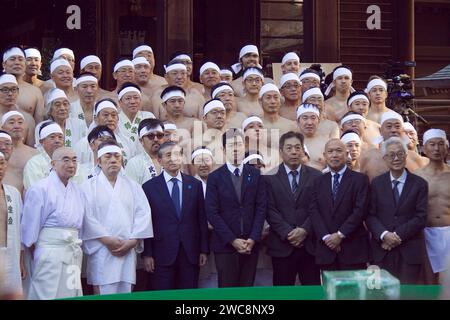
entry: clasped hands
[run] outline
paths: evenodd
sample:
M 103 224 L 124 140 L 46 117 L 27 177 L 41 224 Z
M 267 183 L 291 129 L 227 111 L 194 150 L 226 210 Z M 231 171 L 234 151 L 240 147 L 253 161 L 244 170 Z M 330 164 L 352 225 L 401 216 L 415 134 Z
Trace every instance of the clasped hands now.
M 238 239 L 233 240 L 232 244 L 238 253 L 243 254 L 250 255 L 255 244 L 255 241 L 251 239 L 247 239 L 247 240 L 236 238 Z
M 383 241 L 381 245 L 384 250 L 390 251 L 401 244 L 402 243 L 402 239 L 394 232 L 388 232 L 384 235 L 383 240 Z
M 126 255 L 133 248 L 138 244 L 138 240 L 134 239 L 128 240 L 124 240 L 114 237 L 103 237 L 102 239 L 101 237 L 101 242 L 106 246 L 113 256 L 118 257 L 122 257 Z
M 291 245 L 297 248 L 301 248 L 304 244 L 303 243 L 307 236 L 307 232 L 305 229 L 298 227 L 296 227 L 288 234 L 286 239 L 289 241 Z

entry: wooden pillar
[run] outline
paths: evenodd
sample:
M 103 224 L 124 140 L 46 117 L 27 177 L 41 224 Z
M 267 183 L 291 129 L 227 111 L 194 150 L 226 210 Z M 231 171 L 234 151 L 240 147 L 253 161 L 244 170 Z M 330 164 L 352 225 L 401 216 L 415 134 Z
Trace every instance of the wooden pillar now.
M 396 56 L 395 59 L 401 62 L 406 61 L 415 61 L 415 27 L 414 23 L 415 17 L 414 0 L 399 0 L 395 1 L 396 9 L 397 23 L 393 26 L 397 28 L 395 36 L 397 45 L 395 49 Z M 414 68 L 405 68 L 405 71 L 413 78 L 415 77 L 415 73 Z
M 340 52 L 339 48 L 340 44 L 339 37 L 339 0 L 315 0 L 312 4 L 313 8 L 312 12 L 313 22 L 313 61 L 320 63 L 328 63 L 339 62 L 340 58 Z
M 181 1 L 177 0 L 166 0 L 166 6 L 165 10 L 166 14 L 165 32 L 166 36 L 166 51 L 164 55 L 164 61 L 167 62 L 168 58 L 173 52 L 182 50 L 185 51 L 191 55 L 193 54 L 193 0 L 185 0 Z

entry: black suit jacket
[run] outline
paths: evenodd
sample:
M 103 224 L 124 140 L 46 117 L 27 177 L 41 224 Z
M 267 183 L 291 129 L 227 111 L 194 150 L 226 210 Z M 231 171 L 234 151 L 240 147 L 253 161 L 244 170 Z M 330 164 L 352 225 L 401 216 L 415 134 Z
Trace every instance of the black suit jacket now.
M 266 187 L 259 170 L 248 165 L 244 165 L 243 172 L 241 194 L 241 202 L 238 198 L 228 168 L 224 165 L 209 175 L 206 192 L 205 205 L 208 220 L 214 229 L 212 233 L 211 248 L 214 252 L 223 253 L 237 252 L 231 244 L 236 238 L 248 239 L 249 238 L 257 242 L 261 241 L 261 235 L 266 215 L 267 205 Z M 253 250 L 258 250 L 256 245 Z
M 173 264 L 177 257 L 181 243 L 189 259 L 192 264 L 198 264 L 200 253 L 209 253 L 208 240 L 208 230 L 206 216 L 204 208 L 204 201 L 202 183 L 194 177 L 182 174 L 182 205 L 180 217 L 178 217 L 163 174 L 143 184 L 143 188 L 151 207 L 154 238 L 144 240 L 144 249 L 143 256 L 153 257 L 157 265 L 167 266 Z
M 287 235 L 296 227 L 300 227 L 306 230 L 308 235 L 304 242 L 305 247 L 310 254 L 314 255 L 315 239 L 311 221 L 309 215 L 308 206 L 311 202 L 311 191 L 313 180 L 322 175 L 320 171 L 304 165 L 301 165 L 299 187 L 294 195 L 291 190 L 292 190 L 284 164 L 281 164 L 275 174 L 265 176 L 267 184 L 268 202 L 267 220 L 270 226 L 270 231 L 267 239 L 265 243 L 267 247 L 267 253 L 272 256 L 277 257 L 286 257 L 291 254 L 294 248 L 287 239 Z
M 313 227 L 317 237 L 316 254 L 316 264 L 324 265 L 331 264 L 338 258 L 340 263 L 349 264 L 359 264 L 369 262 L 369 252 L 368 233 L 364 226 L 363 222 L 368 212 L 369 182 L 367 176 L 347 168 L 344 173 L 337 193 L 336 200 L 333 201 L 332 196 L 331 173 L 327 173 L 315 180 L 313 188 L 312 199 L 310 210 Z M 341 251 L 338 253 L 328 248 L 322 239 L 325 235 L 336 233 L 338 230 L 347 237 L 341 241 Z
M 393 188 L 390 177 L 390 171 L 377 177 L 372 181 L 371 190 L 370 210 L 366 222 L 369 229 L 372 234 L 371 246 L 372 252 L 372 258 L 375 263 L 382 261 L 388 251 L 381 248 L 382 242 L 380 238 L 381 234 L 385 231 L 396 232 L 402 240 L 402 244 L 392 250 L 399 250 L 406 263 L 411 264 L 420 264 L 423 247 L 423 235 L 422 231 L 426 224 L 428 200 L 428 183 L 420 177 L 411 173 L 407 172 L 407 177 L 399 200 L 399 204 L 395 205 L 393 192 Z

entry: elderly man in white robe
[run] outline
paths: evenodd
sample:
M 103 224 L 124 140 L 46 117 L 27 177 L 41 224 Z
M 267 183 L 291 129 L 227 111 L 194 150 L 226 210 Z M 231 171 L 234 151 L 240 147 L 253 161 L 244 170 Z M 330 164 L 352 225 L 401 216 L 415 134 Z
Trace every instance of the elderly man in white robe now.
M 82 255 L 80 235 L 85 211 L 85 205 L 80 188 L 72 180 L 77 170 L 77 159 L 75 153 L 69 148 L 63 147 L 56 150 L 52 155 L 52 170 L 49 176 L 33 185 L 26 193 L 21 224 L 22 238 L 22 244 L 32 252 L 31 282 L 28 291 L 28 300 L 45 300 L 82 296 L 80 273 L 81 274 Z
M 22 208 L 22 200 L 19 191 L 15 188 L 9 185 L 3 183 L 3 178 L 5 174 L 8 163 L 4 154 L 0 152 L 0 269 L 3 268 L 3 281 L 0 285 L 0 296 L 5 295 L 9 295 L 18 296 L 22 295 L 22 280 L 26 273 L 23 265 L 21 245 L 20 226 L 20 220 Z
M 94 292 L 101 295 L 131 292 L 136 280 L 136 254 L 143 251 L 143 239 L 153 237 L 151 210 L 142 188 L 136 183 L 121 173 L 123 160 L 122 151 L 118 145 L 113 142 L 105 142 L 98 147 L 98 163 L 102 170 L 100 174 L 90 179 L 82 186 L 84 197 L 88 210 L 84 222 L 84 229 L 83 238 L 85 252 L 88 256 L 87 267 L 88 284 L 94 285 Z

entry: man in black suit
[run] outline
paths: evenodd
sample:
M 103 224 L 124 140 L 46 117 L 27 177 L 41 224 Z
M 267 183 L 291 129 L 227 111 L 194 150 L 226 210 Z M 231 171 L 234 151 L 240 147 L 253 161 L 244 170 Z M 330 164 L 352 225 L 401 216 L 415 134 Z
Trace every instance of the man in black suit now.
M 162 174 L 145 183 L 143 187 L 151 208 L 153 225 L 154 238 L 144 240 L 144 264 L 147 271 L 153 273 L 152 284 L 154 290 L 185 289 L 198 288 L 199 267 L 206 264 L 208 251 L 208 230 L 204 204 L 202 183 L 195 178 L 181 173 L 182 155 L 180 146 L 173 142 L 167 142 L 162 144 L 158 152 L 158 160 L 163 169 Z
M 260 242 L 267 209 L 266 188 L 259 170 L 242 163 L 245 153 L 244 137 L 241 131 L 237 129 L 230 129 L 223 135 L 222 140 L 226 158 L 226 164 L 210 174 L 208 180 L 205 204 L 208 221 L 214 227 L 211 242 L 211 247 L 214 252 L 218 276 L 219 287 L 253 286 L 254 282 L 258 257 L 258 242 Z
M 266 176 L 268 196 L 268 205 L 267 220 L 270 226 L 270 231 L 266 243 L 268 255 L 272 256 L 273 274 L 273 284 L 281 286 L 295 285 L 297 274 L 302 285 L 320 285 L 320 270 L 315 263 L 314 250 L 315 245 L 312 224 L 309 216 L 308 205 L 311 201 L 311 187 L 314 179 L 321 176 L 321 172 L 305 165 L 301 165 L 301 160 L 304 154 L 304 138 L 302 134 L 291 131 L 283 135 L 280 139 L 279 147 L 280 155 L 283 161 L 275 174 Z
M 344 143 L 337 139 L 331 139 L 325 146 L 324 156 L 330 171 L 314 181 L 310 211 L 314 230 L 317 237 L 316 253 L 316 262 L 322 270 L 349 270 L 366 269 L 369 260 L 368 233 L 363 224 L 368 210 L 369 182 L 367 177 L 360 173 L 353 171 L 346 166 L 347 152 Z
M 389 168 L 389 171 L 375 178 L 371 185 L 371 198 L 369 215 L 366 222 L 368 227 L 372 234 L 371 246 L 373 263 L 388 271 L 399 279 L 402 284 L 417 284 L 420 278 L 422 263 L 422 258 L 421 254 L 424 250 L 423 230 L 426 225 L 428 198 L 428 184 L 424 179 L 411 173 L 406 169 L 407 149 L 405 143 L 399 138 L 393 137 L 383 142 L 381 150 L 384 160 Z

